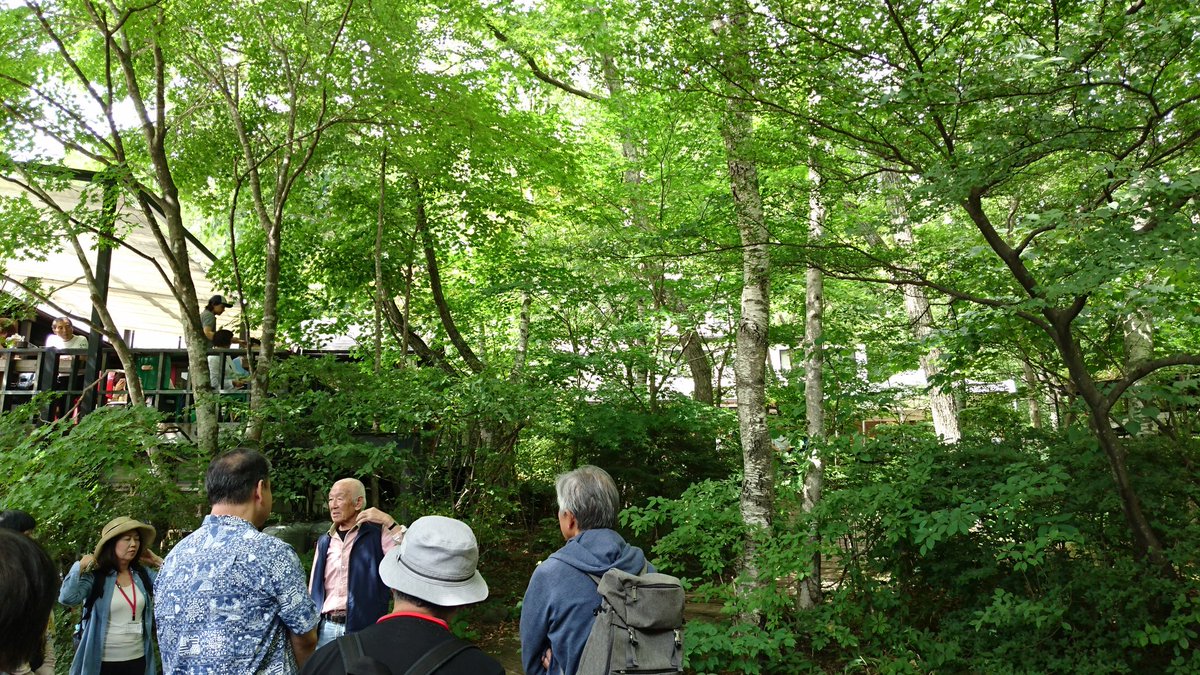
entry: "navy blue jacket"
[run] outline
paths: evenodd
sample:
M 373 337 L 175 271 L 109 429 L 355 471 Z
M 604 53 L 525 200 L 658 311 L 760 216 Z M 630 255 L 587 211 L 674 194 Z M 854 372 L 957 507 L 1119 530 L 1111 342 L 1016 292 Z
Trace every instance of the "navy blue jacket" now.
M 346 629 L 347 633 L 356 632 L 373 624 L 381 617 L 389 613 L 391 593 L 380 577 L 378 569 L 384 554 L 381 541 L 381 527 L 373 523 L 359 524 L 359 530 L 352 544 L 348 577 L 348 599 Z M 310 594 L 320 612 L 325 600 L 324 573 L 331 537 L 327 532 L 318 539 Z

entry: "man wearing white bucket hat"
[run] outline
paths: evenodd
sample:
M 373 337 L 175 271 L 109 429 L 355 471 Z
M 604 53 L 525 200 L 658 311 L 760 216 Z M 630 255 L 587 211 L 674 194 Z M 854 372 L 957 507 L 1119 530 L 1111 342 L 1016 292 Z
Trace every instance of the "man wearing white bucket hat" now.
M 320 648 L 304 668 L 303 675 L 342 675 L 348 672 L 433 673 L 440 675 L 492 675 L 505 673 L 500 663 L 473 645 L 454 636 L 449 629 L 449 620 L 459 608 L 486 600 L 489 588 L 477 569 L 479 545 L 470 527 L 458 520 L 440 516 L 426 516 L 415 521 L 407 530 L 402 543 L 388 552 L 379 565 L 380 578 L 393 592 L 395 611 L 383 617 L 374 625 Z

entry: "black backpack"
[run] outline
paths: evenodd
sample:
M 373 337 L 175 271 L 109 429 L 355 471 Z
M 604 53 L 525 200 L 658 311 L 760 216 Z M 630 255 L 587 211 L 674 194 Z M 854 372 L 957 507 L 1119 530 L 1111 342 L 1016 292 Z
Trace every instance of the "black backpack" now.
M 337 643 L 342 658 L 343 668 L 347 675 L 386 675 L 391 672 L 384 664 L 364 654 L 360 636 L 356 633 L 339 637 Z M 436 671 L 460 653 L 469 649 L 479 649 L 474 645 L 452 636 L 449 640 L 443 642 L 428 652 L 408 669 L 404 675 L 430 675 Z

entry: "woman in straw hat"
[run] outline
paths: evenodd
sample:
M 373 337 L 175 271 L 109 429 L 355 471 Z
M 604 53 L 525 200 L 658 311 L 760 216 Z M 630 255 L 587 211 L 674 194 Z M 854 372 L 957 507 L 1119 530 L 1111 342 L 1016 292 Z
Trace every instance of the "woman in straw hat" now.
M 62 585 L 59 601 L 66 606 L 84 605 L 81 637 L 70 671 L 70 675 L 157 675 L 153 646 L 152 604 L 153 580 L 157 573 L 146 566 L 160 567 L 163 560 L 150 550 L 156 534 L 154 527 L 125 516 L 110 521 L 103 529 L 93 554 L 85 556 L 73 565 Z

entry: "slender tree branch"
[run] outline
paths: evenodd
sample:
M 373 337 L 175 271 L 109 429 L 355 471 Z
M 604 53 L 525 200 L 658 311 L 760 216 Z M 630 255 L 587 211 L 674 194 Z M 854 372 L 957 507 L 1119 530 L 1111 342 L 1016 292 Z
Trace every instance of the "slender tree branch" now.
M 541 68 L 536 60 L 524 50 L 511 42 L 509 37 L 489 21 L 487 26 L 498 40 L 513 49 L 528 65 L 536 78 L 568 93 L 587 99 L 595 101 L 606 101 L 605 97 L 589 91 L 575 87 L 554 77 Z
M 1181 365 L 1200 365 L 1200 354 L 1178 354 L 1172 356 L 1140 362 L 1129 370 L 1123 378 L 1114 383 L 1112 387 L 1104 397 L 1103 402 L 1104 410 L 1106 414 L 1128 388 L 1140 380 L 1157 371 L 1164 368 Z
M 412 186 L 416 221 L 421 238 L 426 260 L 430 289 L 443 326 L 450 340 L 470 369 L 476 373 L 483 372 L 485 366 L 470 347 L 459 331 L 448 306 L 442 288 L 438 264 L 424 206 L 424 200 L 419 180 L 415 175 L 410 175 L 410 181 Z

